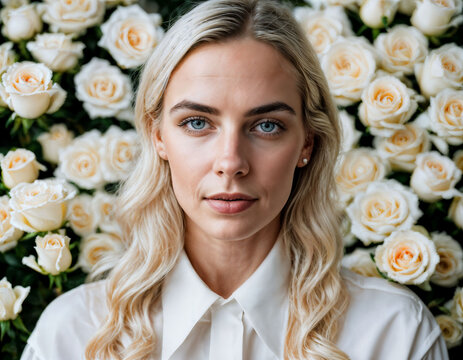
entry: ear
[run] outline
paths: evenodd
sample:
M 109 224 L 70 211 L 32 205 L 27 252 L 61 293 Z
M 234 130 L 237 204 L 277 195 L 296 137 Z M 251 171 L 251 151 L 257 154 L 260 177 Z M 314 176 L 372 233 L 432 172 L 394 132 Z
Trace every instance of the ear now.
M 153 142 L 156 150 L 158 154 L 162 159 L 167 160 L 168 160 L 167 154 L 165 149 L 165 145 L 162 138 L 161 134 L 160 129 L 155 129 L 153 132 Z
M 314 135 L 313 133 L 309 133 L 306 137 L 304 145 L 301 151 L 300 157 L 297 165 L 298 167 L 302 167 L 306 165 L 310 160 L 314 145 Z M 306 161 L 303 160 L 306 159 Z

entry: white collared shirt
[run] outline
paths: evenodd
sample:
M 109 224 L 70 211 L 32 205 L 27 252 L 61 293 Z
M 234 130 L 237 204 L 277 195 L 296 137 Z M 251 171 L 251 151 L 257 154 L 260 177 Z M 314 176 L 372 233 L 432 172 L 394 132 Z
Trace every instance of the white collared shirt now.
M 259 267 L 227 300 L 210 290 L 195 272 L 187 256 L 183 253 L 174 269 L 167 278 L 162 292 L 162 307 L 157 308 L 154 320 L 160 346 L 153 356 L 154 360 L 267 360 L 283 359 L 284 340 L 288 315 L 288 286 L 290 274 L 290 263 L 279 240 Z M 343 270 L 343 277 L 347 284 L 351 298 L 350 304 L 343 321 L 337 344 L 352 360 L 419 360 L 448 360 L 447 351 L 438 326 L 426 306 L 409 290 L 381 279 L 363 277 Z M 97 330 L 107 311 L 105 303 L 105 281 L 79 286 L 61 296 L 45 310 L 30 338 L 21 360 L 81 360 L 87 342 Z

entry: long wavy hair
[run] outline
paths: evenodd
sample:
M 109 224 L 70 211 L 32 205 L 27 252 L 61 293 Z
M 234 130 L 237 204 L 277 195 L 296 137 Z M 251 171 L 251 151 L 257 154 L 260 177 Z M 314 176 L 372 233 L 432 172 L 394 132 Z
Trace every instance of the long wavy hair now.
M 148 359 L 159 348 L 152 316 L 155 307 L 159 302 L 164 279 L 175 265 L 184 244 L 184 215 L 173 193 L 169 164 L 158 156 L 153 144 L 153 134 L 160 126 L 164 93 L 172 73 L 181 60 L 193 49 L 203 44 L 218 43 L 233 39 L 248 37 L 272 46 L 292 64 L 298 76 L 298 86 L 302 100 L 304 125 L 307 132 L 314 135 L 314 148 L 309 165 L 295 170 L 293 186 L 288 200 L 282 211 L 281 235 L 291 260 L 291 281 L 289 289 L 289 312 L 284 353 L 285 359 L 349 359 L 335 344 L 339 328 L 338 322 L 347 307 L 348 295 L 339 272 L 342 249 L 341 237 L 339 233 L 339 213 L 335 204 L 334 168 L 339 149 L 340 133 L 336 111 L 316 55 L 303 32 L 293 18 L 290 10 L 274 1 L 264 0 L 210 0 L 199 5 L 175 22 L 145 65 L 141 77 L 136 100 L 135 123 L 141 141 L 142 151 L 134 170 L 121 188 L 118 199 L 118 218 L 122 224 L 127 250 L 109 274 L 107 297 L 109 312 L 101 328 L 88 344 L 86 350 L 86 359 Z

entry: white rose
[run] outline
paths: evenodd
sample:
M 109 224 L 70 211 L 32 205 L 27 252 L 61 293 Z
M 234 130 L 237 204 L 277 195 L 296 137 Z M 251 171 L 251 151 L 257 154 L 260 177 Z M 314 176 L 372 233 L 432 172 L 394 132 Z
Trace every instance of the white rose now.
M 69 201 L 68 206 L 67 215 L 66 217 L 69 222 L 69 225 L 76 234 L 80 236 L 85 236 L 90 234 L 96 231 L 100 218 L 99 214 L 94 211 L 93 201 L 93 197 L 87 194 L 82 194 Z
M 0 321 L 14 320 L 22 310 L 22 304 L 25 299 L 30 291 L 30 287 L 25 288 L 21 286 L 16 286 L 13 288 L 10 282 L 7 281 L 5 276 L 0 282 Z
M 55 177 L 63 178 L 73 182 L 83 189 L 94 189 L 102 187 L 106 182 L 104 179 L 101 155 L 100 156 L 102 143 L 101 134 L 98 130 L 94 129 L 74 139 L 71 144 L 62 151 L 59 156 L 59 165 L 55 172 Z
M 47 168 L 38 162 L 34 153 L 26 149 L 19 148 L 13 151 L 9 151 L 6 156 L 1 159 L 0 164 L 2 172 L 2 178 L 6 187 L 10 189 L 22 182 L 26 182 L 28 183 L 32 182 L 38 178 L 39 170 L 43 171 Z
M 356 248 L 352 253 L 345 255 L 342 260 L 342 266 L 358 274 L 369 277 L 381 277 L 376 268 L 376 266 L 371 257 L 372 252 L 366 249 Z
M 451 316 L 442 314 L 435 317 L 435 319 L 439 326 L 441 330 L 442 335 L 445 341 L 446 345 L 448 349 L 461 345 L 463 337 L 463 324 L 461 324 L 453 318 Z
M 1 0 L 1 4 L 5 7 L 12 8 L 16 8 L 20 7 L 29 3 L 29 0 Z
M 3 23 L 2 30 L 2 34 L 6 37 L 15 42 L 31 38 L 42 30 L 42 22 L 39 14 L 37 10 L 36 4 L 29 4 L 14 8 L 10 8 L 8 7 L 1 10 L 0 15 Z
M 391 76 L 381 76 L 373 81 L 366 87 L 361 96 L 362 102 L 358 109 L 359 118 L 364 125 L 370 127 L 372 134 L 382 136 L 391 136 L 396 130 L 405 128 L 403 124 L 409 120 L 416 110 L 418 106 L 416 93 L 401 82 L 398 78 Z
M 91 273 L 94 268 L 98 263 L 106 258 L 111 258 L 118 257 L 122 254 L 124 247 L 121 240 L 115 235 L 104 233 L 94 233 L 83 238 L 81 242 L 79 257 L 78 262 L 84 272 Z
M 164 35 L 164 31 L 161 26 L 162 20 L 160 14 L 148 14 L 136 4 L 128 7 L 119 7 L 101 27 L 103 35 L 99 41 L 98 45 L 108 50 L 121 68 L 132 68 L 142 65 L 147 59 Z
M 67 209 L 67 201 L 74 197 L 76 193 L 76 189 L 64 181 L 59 179 L 47 179 L 43 180 L 37 180 L 32 183 L 22 183 L 13 188 L 10 192 L 11 198 L 9 204 L 13 210 L 11 220 L 11 224 L 16 227 L 27 232 L 48 231 L 56 229 L 60 227 L 64 221 Z
M 9 197 L 6 195 L 0 197 L 0 252 L 4 252 L 9 250 L 13 248 L 17 245 L 17 242 L 22 236 L 24 232 L 16 228 L 11 225 L 11 214 L 12 210 L 9 204 Z
M 436 251 L 434 243 L 429 238 L 418 232 L 410 230 L 393 232 L 389 237 L 385 239 L 384 243 L 376 248 L 375 259 L 377 265 L 380 271 L 384 273 L 393 280 L 403 284 L 416 285 L 421 284 L 430 279 L 439 261 L 439 256 Z
M 454 296 L 452 300 L 451 311 L 452 317 L 453 317 L 458 321 L 463 324 L 463 288 L 459 287 L 455 290 Z
M 393 170 L 412 172 L 416 165 L 416 156 L 423 152 L 427 152 L 431 149 L 431 145 L 428 134 L 426 130 L 412 123 L 405 124 L 403 129 L 398 129 L 390 137 L 376 137 L 374 140 L 375 147 L 382 158 L 388 161 Z
M 449 199 L 460 194 L 454 187 L 461 177 L 462 173 L 455 165 L 453 161 L 447 157 L 439 154 L 438 152 L 432 151 L 433 152 L 422 153 L 417 155 L 416 164 L 417 165 L 412 174 L 410 185 L 421 200 L 428 202 L 436 201 L 442 198 Z
M 450 26 L 457 26 L 463 22 L 463 16 L 460 15 L 455 17 L 454 16 L 461 13 L 462 7 L 462 0 L 419 0 L 410 20 L 412 25 L 416 27 L 426 35 L 431 36 L 442 35 Z
M 430 99 L 430 106 L 425 116 L 420 116 L 421 121 L 423 121 L 425 127 L 431 130 L 444 140 L 451 145 L 459 145 L 463 144 L 463 91 L 458 91 L 451 89 L 445 89 Z
M 459 243 L 445 233 L 432 233 L 432 239 L 436 247 L 436 250 L 440 258 L 440 261 L 436 267 L 435 271 L 430 280 L 432 282 L 445 287 L 452 287 L 457 285 L 459 280 L 463 277 L 463 250 Z
M 461 169 L 459 170 L 463 171 L 463 150 L 459 150 L 455 152 L 453 156 L 453 160 L 458 169 Z
M 338 111 L 338 116 L 342 132 L 341 148 L 343 152 L 349 151 L 357 145 L 362 133 L 355 128 L 355 119 L 344 110 L 339 112 Z
M 0 45 L 0 75 L 11 65 L 15 62 L 15 52 L 11 49 L 13 49 L 13 43 L 11 42 L 6 42 Z M 0 97 L 0 101 L 1 103 L 1 99 Z
M 44 0 L 44 4 L 40 4 L 43 12 L 43 21 L 49 24 L 52 32 L 60 32 L 76 36 L 85 32 L 87 28 L 100 24 L 103 19 L 105 11 L 105 4 L 103 0 Z
M 119 68 L 111 65 L 107 60 L 93 58 L 90 62 L 84 65 L 74 79 L 76 87 L 76 97 L 85 104 L 82 105 L 89 114 L 91 118 L 102 117 L 115 117 L 121 120 L 126 120 L 131 121 L 133 117 L 131 106 L 133 95 L 132 87 L 130 79 L 127 75 L 123 74 Z
M 36 35 L 35 41 L 28 42 L 26 46 L 36 60 L 43 63 L 52 70 L 58 72 L 63 72 L 72 69 L 76 66 L 78 61 L 83 55 L 83 50 L 85 46 L 82 42 L 72 42 L 71 36 L 60 33 L 55 34 L 50 33 Z
M 71 143 L 74 136 L 73 132 L 67 129 L 66 125 L 62 124 L 56 124 L 50 127 L 49 131 L 41 134 L 37 137 L 37 141 L 41 144 L 42 148 L 43 158 L 47 161 L 56 165 L 59 161 L 59 154 Z
M 28 266 L 38 272 L 45 274 L 57 275 L 70 267 L 72 260 L 71 252 L 69 248 L 70 238 L 65 235 L 63 230 L 59 234 L 53 233 L 49 233 L 43 237 L 37 236 L 35 249 L 38 256 L 37 262 L 33 255 L 31 255 L 22 259 L 23 264 Z
M 416 0 L 401 0 L 399 3 L 398 12 L 402 13 L 406 15 L 411 16 L 416 7 Z
M 414 73 L 414 65 L 424 61 L 428 52 L 428 40 L 423 34 L 414 27 L 402 25 L 396 25 L 385 33 L 380 34 L 375 40 L 374 45 L 379 54 L 381 67 L 386 71 L 400 75 L 404 74 L 409 75 Z
M 366 245 L 368 245 L 373 242 L 381 242 L 394 231 L 401 230 L 407 230 L 411 228 L 422 214 L 419 208 L 419 201 L 417 196 L 413 192 L 394 180 L 387 180 L 379 182 L 374 182 L 369 184 L 365 192 L 361 192 L 356 195 L 353 202 L 347 207 L 346 211 L 352 223 L 351 232 Z
M 365 190 L 369 183 L 383 179 L 389 171 L 389 166 L 377 153 L 374 149 L 364 148 L 357 148 L 349 151 L 343 154 L 337 167 L 336 174 L 336 181 L 341 202 L 346 203 L 358 192 Z
M 310 42 L 318 55 L 324 54 L 335 40 L 342 36 L 349 36 L 353 34 L 352 32 L 350 23 L 342 7 L 337 6 L 335 7 L 328 7 L 323 10 L 317 10 L 306 7 L 296 7 L 293 11 L 294 16 L 303 29 Z
M 421 89 L 421 93 L 427 97 L 434 96 L 446 88 L 461 89 L 463 82 L 463 49 L 455 44 L 447 44 L 430 52 L 423 64 L 419 63 L 415 65 L 415 75 Z
M 360 17 L 365 24 L 371 28 L 384 28 L 383 20 L 384 16 L 386 18 L 388 24 L 392 22 L 395 16 L 399 4 L 399 0 L 363 0 L 360 9 L 359 13 Z
M 121 231 L 120 227 L 115 217 L 115 206 L 116 196 L 102 191 L 98 191 L 94 194 L 93 203 L 93 211 L 99 218 L 98 226 L 102 231 L 110 233 L 120 233 Z
M 111 126 L 102 137 L 102 145 L 100 152 L 102 161 L 103 175 L 106 181 L 111 182 L 119 181 L 125 179 L 133 168 L 136 159 L 140 149 L 139 138 L 135 130 L 130 130 L 122 131 L 118 126 Z
M 463 229 L 463 196 L 456 196 L 453 200 L 450 206 L 448 215 L 459 228 Z
M 363 38 L 347 38 L 345 39 L 340 39 L 333 43 L 327 52 L 321 59 L 321 66 L 327 78 L 331 92 L 338 106 L 345 106 L 351 105 L 360 100 L 362 92 L 374 76 L 376 69 L 376 60 L 373 47 Z
M 4 102 L 18 115 L 25 118 L 36 118 L 45 113 L 51 114 L 57 111 L 62 105 L 66 97 L 66 91 L 61 88 L 58 84 L 52 82 L 52 71 L 43 64 L 25 61 L 10 66 L 2 76 L 2 82 L 0 85 L 0 94 Z

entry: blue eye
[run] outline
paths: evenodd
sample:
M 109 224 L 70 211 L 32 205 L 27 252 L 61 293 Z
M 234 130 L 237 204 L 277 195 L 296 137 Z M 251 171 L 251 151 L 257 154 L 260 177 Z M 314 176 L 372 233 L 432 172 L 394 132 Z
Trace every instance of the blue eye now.
M 277 125 L 275 123 L 271 122 L 265 122 L 258 124 L 258 125 L 263 132 L 269 133 L 274 131 Z
M 191 120 L 187 123 L 191 126 L 190 127 L 196 130 L 200 130 L 204 129 L 206 125 L 206 121 L 201 119 L 193 119 L 195 120 Z

